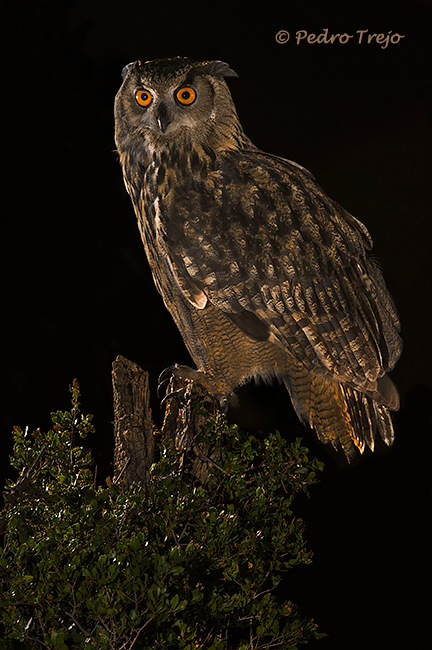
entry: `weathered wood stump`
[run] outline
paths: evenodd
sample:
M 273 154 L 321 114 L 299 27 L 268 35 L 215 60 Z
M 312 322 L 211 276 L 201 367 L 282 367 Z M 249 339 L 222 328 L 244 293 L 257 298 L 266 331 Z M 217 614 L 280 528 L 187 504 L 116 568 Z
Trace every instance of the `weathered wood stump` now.
M 136 364 L 119 355 L 114 362 L 112 372 L 114 407 L 114 433 L 115 437 L 114 460 L 114 482 L 124 481 L 127 485 L 135 482 L 144 485 L 148 482 L 150 467 L 155 461 L 154 427 L 150 405 L 149 378 L 148 373 L 144 371 Z
M 167 400 L 165 414 L 162 430 L 158 431 L 153 422 L 150 404 L 149 375 L 136 364 L 119 355 L 114 362 L 112 373 L 114 397 L 114 430 L 115 438 L 114 461 L 114 482 L 135 483 L 145 486 L 149 479 L 151 465 L 157 460 L 156 436 L 161 436 L 164 441 L 170 440 L 177 450 L 182 451 L 182 464 L 189 472 L 193 481 L 205 482 L 209 464 L 216 462 L 207 446 L 198 439 L 209 418 L 218 408 L 214 401 L 200 387 L 173 377 L 170 381 L 168 392 L 174 395 Z M 200 408 L 196 408 L 197 401 L 201 402 Z

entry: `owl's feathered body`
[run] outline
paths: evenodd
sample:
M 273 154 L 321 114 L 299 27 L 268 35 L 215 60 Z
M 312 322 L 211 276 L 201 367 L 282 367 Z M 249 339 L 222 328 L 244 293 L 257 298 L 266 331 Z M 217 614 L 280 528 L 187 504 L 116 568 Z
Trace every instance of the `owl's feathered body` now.
M 198 62 L 179 58 L 128 65 L 124 72 L 124 82 L 115 100 L 116 142 L 128 191 L 132 199 L 155 283 L 179 329 L 198 370 L 176 365 L 175 374 L 198 381 L 223 404 L 230 400 L 236 387 L 250 378 L 279 378 L 286 385 L 299 418 L 315 429 L 320 440 L 342 446 L 348 458 L 367 443 L 372 450 L 377 431 L 389 445 L 394 437 L 389 411 L 399 408 L 398 392 L 385 373 L 392 369 L 401 353 L 398 316 L 379 269 L 367 254 L 373 246 L 367 228 L 325 194 L 308 171 L 293 162 L 259 151 L 244 134 L 223 76 L 235 75 L 223 62 Z

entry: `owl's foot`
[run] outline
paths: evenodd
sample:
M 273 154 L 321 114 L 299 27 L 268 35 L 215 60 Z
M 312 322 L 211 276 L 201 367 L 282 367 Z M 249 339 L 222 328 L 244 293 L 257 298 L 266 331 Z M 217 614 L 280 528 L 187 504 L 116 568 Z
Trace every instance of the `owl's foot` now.
M 180 388 L 182 389 L 172 391 L 166 394 L 162 399 L 160 403 L 161 408 L 166 405 L 168 401 L 175 397 L 184 397 L 184 392 L 185 394 L 186 387 Z
M 220 407 L 223 412 L 227 412 L 229 404 L 229 396 L 223 394 L 218 390 L 215 382 L 209 375 L 204 372 L 196 370 L 184 365 L 175 364 L 162 371 L 158 379 L 158 387 L 157 392 L 159 396 L 169 383 L 171 376 L 174 376 L 180 379 L 189 380 L 196 384 L 200 385 L 214 400 L 218 402 Z M 184 392 L 185 388 L 166 394 L 161 402 L 161 406 L 165 404 L 168 399 Z

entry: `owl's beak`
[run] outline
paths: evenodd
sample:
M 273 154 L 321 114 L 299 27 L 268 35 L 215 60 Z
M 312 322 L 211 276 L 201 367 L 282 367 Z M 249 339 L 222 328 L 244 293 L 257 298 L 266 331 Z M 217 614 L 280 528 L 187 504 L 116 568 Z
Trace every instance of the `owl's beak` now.
M 166 130 L 171 121 L 168 110 L 164 102 L 160 102 L 155 111 L 155 116 L 157 124 L 162 133 L 165 133 Z

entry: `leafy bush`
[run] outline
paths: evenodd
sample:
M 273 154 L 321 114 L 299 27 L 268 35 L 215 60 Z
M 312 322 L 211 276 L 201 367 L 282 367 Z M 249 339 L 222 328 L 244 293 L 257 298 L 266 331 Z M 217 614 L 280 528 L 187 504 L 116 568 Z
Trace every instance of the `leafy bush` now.
M 283 600 L 277 588 L 284 572 L 295 565 L 312 561 L 303 537 L 304 523 L 292 513 L 293 496 L 315 482 L 320 463 L 309 459 L 299 440 L 289 445 L 277 432 L 260 441 L 227 424 L 226 418 L 219 414 L 209 421 L 201 439 L 214 451 L 208 482 L 203 485 L 191 482 L 180 454 L 167 443 L 161 449 L 161 459 L 153 467 L 149 487 L 111 485 L 107 488 L 95 487 L 90 454 L 77 445 L 76 438 L 93 432 L 92 416 L 80 415 L 78 385 L 73 382 L 71 411 L 52 413 L 53 428 L 46 433 L 14 430 L 13 466 L 21 473 L 17 483 L 8 482 L 3 520 L 5 531 L 4 549 L 0 551 L 0 608 L 5 648 L 63 649 L 163 650 L 297 648 L 297 644 L 320 636 L 313 621 L 301 619 L 293 603 Z

